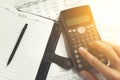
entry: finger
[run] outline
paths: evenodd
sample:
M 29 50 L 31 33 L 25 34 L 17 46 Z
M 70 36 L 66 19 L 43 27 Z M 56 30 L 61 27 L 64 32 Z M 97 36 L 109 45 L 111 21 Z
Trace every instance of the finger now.
M 101 51 L 109 60 L 112 66 L 113 64 L 114 66 L 120 62 L 120 59 L 116 53 L 112 48 L 111 46 L 110 48 L 110 46 L 106 44 L 101 41 L 97 41 L 93 42 L 89 44 L 90 46 L 91 47 L 98 50 L 99 51 Z
M 89 64 L 93 66 L 94 68 L 103 73 L 107 73 L 105 72 L 110 71 L 110 68 L 104 64 L 95 57 L 85 49 L 82 47 L 80 47 L 79 50 L 79 52 L 81 55 L 83 57 L 87 60 Z
M 93 75 L 91 75 L 93 74 L 87 71 L 81 71 L 80 74 L 81 74 L 87 78 L 87 80 L 97 80 L 97 78 Z
M 86 59 L 89 63 L 90 64 L 95 68 L 97 69 L 95 70 L 97 70 L 103 74 L 107 79 L 108 80 L 120 80 L 120 71 L 119 73 L 120 70 L 114 69 L 113 69 L 109 67 L 104 64 L 91 54 L 85 49 L 81 47 L 79 48 L 79 52 L 81 55 L 82 56 Z
M 104 43 L 112 47 L 119 57 L 120 59 L 120 46 L 113 44 L 109 42 L 103 41 Z
M 107 73 L 103 74 L 106 78 L 108 80 L 120 80 L 120 75 L 119 71 L 111 70 L 113 71 L 108 71 Z

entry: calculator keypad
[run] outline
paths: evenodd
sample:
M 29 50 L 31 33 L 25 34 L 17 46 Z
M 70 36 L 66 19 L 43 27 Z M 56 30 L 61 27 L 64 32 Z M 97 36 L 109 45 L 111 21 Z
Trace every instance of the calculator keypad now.
M 75 29 L 72 29 L 68 30 L 68 31 L 70 35 L 70 37 L 72 41 L 73 47 L 77 47 L 76 46 L 78 47 L 83 46 L 84 47 L 88 44 L 86 42 L 94 41 L 95 40 L 99 40 L 100 39 L 98 35 L 96 35 L 97 32 L 96 31 L 94 27 L 93 28 L 94 25 L 93 24 L 89 26 L 81 26 Z
M 74 49 L 75 59 L 76 57 L 76 63 L 77 63 L 79 68 L 83 68 L 81 67 L 86 66 L 86 68 L 89 64 L 85 61 L 82 60 L 85 60 L 80 58 L 83 58 L 79 55 L 78 50 L 79 47 L 83 47 L 87 49 L 88 51 L 89 47 L 88 49 L 88 44 L 86 44 L 92 41 L 99 40 L 100 40 L 100 38 L 97 31 L 96 30 L 95 25 L 93 24 L 89 24 L 91 25 L 79 26 L 75 29 L 72 29 L 68 30 L 68 32 L 70 35 L 70 37 L 72 41 L 71 40 L 72 44 L 72 45 Z M 102 54 L 99 54 L 95 55 L 95 56 L 104 63 L 106 61 L 104 55 Z

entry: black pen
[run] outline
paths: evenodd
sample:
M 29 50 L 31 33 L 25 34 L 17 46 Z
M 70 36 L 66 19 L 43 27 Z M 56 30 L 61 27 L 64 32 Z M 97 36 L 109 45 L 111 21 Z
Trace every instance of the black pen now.
M 28 25 L 27 23 L 26 23 L 23 28 L 19 36 L 17 41 L 11 54 L 8 60 L 7 65 L 8 66 L 12 60 L 18 47 L 23 36 L 26 29 Z

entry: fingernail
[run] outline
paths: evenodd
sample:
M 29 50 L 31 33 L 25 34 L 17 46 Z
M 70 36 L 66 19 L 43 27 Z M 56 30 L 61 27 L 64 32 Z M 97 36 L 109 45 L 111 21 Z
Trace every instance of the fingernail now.
M 82 47 L 80 47 L 79 50 L 80 52 L 84 52 L 85 49 Z

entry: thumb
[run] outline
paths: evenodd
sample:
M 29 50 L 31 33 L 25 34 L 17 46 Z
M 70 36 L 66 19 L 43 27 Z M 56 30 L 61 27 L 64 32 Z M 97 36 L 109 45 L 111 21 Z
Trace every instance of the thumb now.
M 87 71 L 82 71 L 79 73 L 83 75 L 84 76 L 86 76 L 84 77 L 88 80 L 97 80 L 97 78 L 91 73 Z

